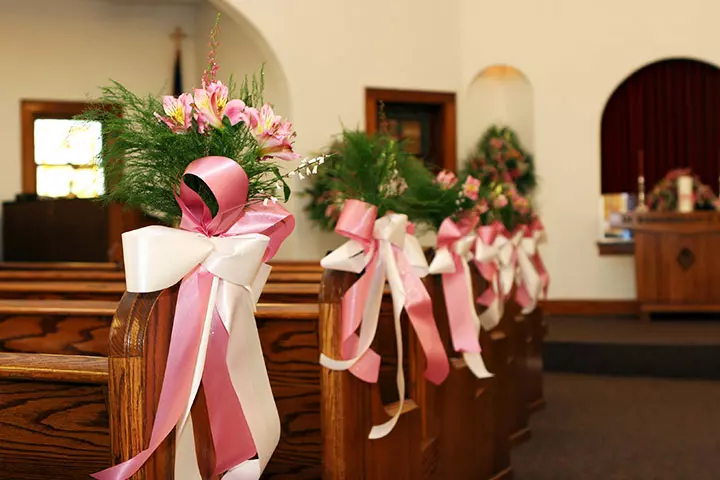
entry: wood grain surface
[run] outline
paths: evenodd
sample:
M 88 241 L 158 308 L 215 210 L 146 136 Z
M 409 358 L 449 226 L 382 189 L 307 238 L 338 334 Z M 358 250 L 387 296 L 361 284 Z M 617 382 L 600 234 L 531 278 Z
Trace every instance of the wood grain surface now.
M 112 302 L 53 300 L 0 300 L 0 351 L 9 352 L 94 355 L 107 356 L 107 346 L 110 327 L 117 303 Z
M 7 281 L 0 283 L 0 298 L 9 299 L 77 299 L 100 300 L 119 301 L 125 291 L 125 282 L 104 282 L 44 281 Z
M 108 428 L 105 387 L 98 385 L 85 385 L 65 382 L 8 380 L 0 376 L 0 456 L 0 478 L 18 480 L 60 479 L 75 480 L 83 478 L 108 466 L 110 462 L 110 444 Z
M 102 385 L 106 385 L 108 380 L 108 360 L 104 357 L 93 357 L 87 356 L 0 352 L 0 378 L 4 379 L 25 380 L 42 380 L 75 383 L 82 383 Z
M 105 271 L 122 269 L 119 264 L 112 262 L 0 262 L 0 270 L 59 270 L 63 271 L 78 270 L 101 270 Z

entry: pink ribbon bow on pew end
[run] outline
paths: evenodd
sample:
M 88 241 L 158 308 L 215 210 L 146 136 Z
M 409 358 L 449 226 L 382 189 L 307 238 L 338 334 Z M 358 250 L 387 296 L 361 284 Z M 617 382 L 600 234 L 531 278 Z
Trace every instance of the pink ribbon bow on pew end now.
M 465 218 L 457 222 L 447 217 L 442 223 L 438 231 L 437 247 L 435 256 L 429 267 L 429 274 L 441 274 L 441 278 L 453 346 L 456 352 L 461 352 L 468 367 L 477 378 L 487 378 L 494 376 L 487 370 L 481 355 L 481 348 L 479 340 L 481 324 L 477 313 L 473 296 L 472 278 L 468 263 L 472 258 L 472 247 L 476 240 L 473 231 L 478 221 L 478 218 Z
M 531 224 L 523 227 L 523 235 L 518 250 L 517 260 L 518 266 L 518 277 L 516 295 L 516 300 L 521 307 L 523 314 L 528 314 L 535 310 L 541 295 L 546 298 L 550 280 L 549 274 L 541 258 L 538 245 L 546 241 L 546 234 L 543 226 L 539 219 L 535 219 Z
M 259 479 L 278 443 L 280 436 L 280 422 L 265 366 L 254 316 L 255 306 L 270 270 L 265 262 L 272 258 L 294 227 L 294 217 L 279 205 L 247 204 L 248 178 L 243 168 L 231 159 L 223 157 L 205 157 L 190 163 L 184 174 L 199 177 L 210 189 L 218 202 L 218 211 L 215 217 L 199 195 L 183 182 L 176 197 L 182 212 L 180 229 L 157 226 L 146 227 L 123 234 L 123 243 L 127 291 L 141 293 L 158 291 L 172 286 L 181 281 L 174 318 L 166 370 L 149 445 L 135 457 L 93 475 L 98 480 L 125 480 L 137 472 L 172 430 L 176 431 L 176 479 L 202 479 L 194 456 L 195 444 L 190 411 L 201 382 L 205 390 L 213 444 L 216 455 L 215 475 L 225 472 L 224 479 Z
M 442 383 L 449 373 L 449 363 L 434 320 L 431 299 L 421 279 L 427 274 L 428 265 L 417 239 L 411 235 L 413 227 L 405 215 L 390 213 L 378 219 L 376 207 L 362 201 L 350 199 L 346 203 L 334 231 L 351 239 L 321 260 L 323 268 L 358 273 L 365 272 L 342 297 L 342 360 L 335 360 L 321 354 L 320 363 L 325 367 L 337 371 L 348 370 L 359 378 L 370 383 L 377 382 L 380 364 L 380 356 L 370 348 L 376 334 L 385 281 L 389 282 L 393 303 L 393 312 L 398 354 L 398 369 L 397 382 L 400 404 L 396 414 L 387 422 L 373 427 L 369 435 L 370 439 L 382 438 L 391 432 L 400 417 L 405 397 L 405 382 L 402 367 L 403 350 L 401 325 L 400 321 L 402 310 L 406 311 L 427 359 L 426 379 L 436 384 Z M 359 329 L 359 337 L 355 332 Z

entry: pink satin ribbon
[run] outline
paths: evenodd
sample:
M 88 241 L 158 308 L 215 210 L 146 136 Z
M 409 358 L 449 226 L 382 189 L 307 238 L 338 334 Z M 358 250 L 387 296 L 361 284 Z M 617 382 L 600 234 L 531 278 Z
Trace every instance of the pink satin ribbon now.
M 358 339 L 356 332 L 360 325 L 364 308 L 367 301 L 372 280 L 378 266 L 380 255 L 379 240 L 373 236 L 375 222 L 377 218 L 377 207 L 361 201 L 352 199 L 346 202 L 335 229 L 336 232 L 363 245 L 365 255 L 368 260 L 364 273 L 342 297 L 342 344 L 341 353 L 344 359 L 352 358 L 357 349 Z M 405 310 L 416 333 L 427 359 L 427 368 L 424 374 L 429 381 L 439 385 L 449 374 L 449 365 L 433 315 L 431 299 L 422 281 L 414 271 L 404 252 L 397 246 L 393 244 L 392 249 L 406 294 Z M 369 383 L 377 382 L 380 364 L 380 357 L 374 350 L 368 350 L 355 364 L 350 370 L 355 376 Z M 410 225 L 409 229 L 415 228 Z
M 467 259 L 461 257 L 455 250 L 455 244 L 472 232 L 477 222 L 477 218 L 473 219 L 467 218 L 456 223 L 448 217 L 442 223 L 439 229 L 437 242 L 438 248 L 446 248 L 451 254 L 455 268 L 454 273 L 443 273 L 441 277 L 452 342 L 456 352 L 473 353 L 480 353 L 481 350 L 476 322 L 476 312 L 469 310 L 474 305 L 472 288 L 468 286 L 466 266 Z
M 488 282 L 488 286 L 476 300 L 478 304 L 489 307 L 498 296 L 493 286 L 496 279 L 499 273 L 499 269 L 497 259 L 491 259 L 484 261 L 480 261 L 474 260 L 475 265 L 483 278 Z M 481 242 L 488 246 L 493 246 L 497 236 L 506 231 L 504 226 L 499 222 L 496 221 L 489 225 L 482 225 L 478 227 L 476 232 Z
M 242 167 L 231 159 L 223 157 L 205 157 L 192 162 L 184 174 L 198 176 L 210 188 L 218 203 L 218 211 L 214 218 L 200 196 L 183 182 L 176 197 L 182 212 L 181 229 L 200 233 L 209 237 L 259 233 L 271 238 L 263 260 L 269 260 L 294 228 L 294 217 L 279 205 L 247 205 L 248 178 Z M 191 392 L 194 369 L 200 348 L 204 318 L 210 296 L 213 275 L 199 265 L 181 281 L 174 318 L 166 370 L 151 436 L 148 447 L 131 459 L 92 475 L 97 480 L 125 480 L 136 473 L 175 427 L 183 415 L 187 399 Z M 226 361 L 229 334 L 216 308 L 214 313 L 202 382 L 205 389 L 213 442 L 216 456 L 215 474 L 220 474 L 253 457 L 257 452 L 236 393 L 232 385 Z

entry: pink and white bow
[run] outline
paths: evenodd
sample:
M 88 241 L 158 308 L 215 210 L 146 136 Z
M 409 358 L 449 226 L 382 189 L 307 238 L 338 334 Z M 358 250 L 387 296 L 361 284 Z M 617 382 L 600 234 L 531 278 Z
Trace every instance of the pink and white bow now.
M 530 313 L 536 308 L 541 295 L 546 297 L 550 281 L 549 274 L 541 258 L 538 245 L 546 241 L 546 234 L 543 226 L 539 219 L 535 219 L 530 225 L 524 227 L 522 231 L 522 237 L 517 250 L 518 277 L 517 281 L 516 300 L 521 307 L 523 315 Z
M 370 348 L 376 334 L 384 287 L 387 279 L 391 290 L 398 359 L 398 371 L 396 380 L 400 404 L 394 416 L 385 423 L 372 427 L 369 439 L 382 438 L 392 431 L 401 413 L 405 396 L 405 383 L 402 365 L 403 352 L 401 322 L 401 312 L 405 309 L 427 359 L 426 379 L 439 385 L 449 374 L 449 363 L 433 315 L 431 299 L 421 279 L 427 274 L 428 266 L 418 240 L 409 233 L 413 229 L 406 215 L 390 213 L 378 219 L 376 207 L 358 200 L 347 200 L 335 230 L 350 240 L 321 260 L 323 268 L 358 273 L 365 272 L 344 295 L 342 301 L 342 360 L 336 360 L 321 354 L 320 364 L 332 370 L 348 370 L 362 380 L 372 383 L 377 382 L 380 364 L 380 356 Z M 359 336 L 355 333 L 359 329 Z
M 478 219 L 466 218 L 456 222 L 448 218 L 443 221 L 438 231 L 437 247 L 435 256 L 429 267 L 429 274 L 442 274 L 441 278 L 452 342 L 456 352 L 461 352 L 468 367 L 477 378 L 487 378 L 492 376 L 485 366 L 481 353 L 479 338 L 481 325 L 476 309 L 473 292 L 472 279 L 468 263 L 472 258 L 472 249 L 475 238 L 473 231 Z
M 516 244 L 519 240 L 520 236 L 510 235 L 502 223 L 496 221 L 491 224 L 478 227 L 474 251 L 474 261 L 481 275 L 489 284 L 488 288 L 483 292 L 477 300 L 478 303 L 487 307 L 479 316 L 482 327 L 487 330 L 495 328 L 499 323 L 504 311 L 504 306 L 510 294 L 515 279 L 516 259 Z
M 207 157 L 191 162 L 184 174 L 199 177 L 210 189 L 218 202 L 218 212 L 214 217 L 202 198 L 183 182 L 176 197 L 183 213 L 179 230 L 153 225 L 123 234 L 127 289 L 131 292 L 155 292 L 170 287 L 181 281 L 174 318 L 166 370 L 149 445 L 135 457 L 93 475 L 98 480 L 124 480 L 135 474 L 174 428 L 176 433 L 175 479 L 201 480 L 195 456 L 195 445 L 190 411 L 201 382 L 204 386 L 216 460 L 214 474 L 224 474 L 225 479 L 257 480 L 265 468 L 280 439 L 280 422 L 263 358 L 259 336 L 254 317 L 255 306 L 270 269 L 266 263 L 294 228 L 294 217 L 278 205 L 247 205 L 248 178 L 243 168 L 230 158 Z

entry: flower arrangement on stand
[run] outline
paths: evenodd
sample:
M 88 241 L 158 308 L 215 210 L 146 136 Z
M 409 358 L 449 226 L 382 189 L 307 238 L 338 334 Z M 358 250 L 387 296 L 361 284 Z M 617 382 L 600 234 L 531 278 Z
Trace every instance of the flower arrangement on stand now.
M 693 174 L 691 169 L 674 169 L 667 173 L 665 177 L 657 183 L 647 196 L 647 205 L 650 210 L 666 212 L 671 211 L 677 211 L 678 207 L 678 179 L 687 176 L 692 177 L 693 183 L 693 202 L 696 210 L 720 210 L 720 201 L 709 186 L 702 183 L 699 176 Z
M 114 108 L 89 110 L 81 118 L 102 121 L 107 138 L 101 159 L 110 187 L 108 198 L 155 212 L 165 223 L 174 227 L 150 226 L 122 234 L 128 292 L 156 292 L 180 283 L 166 370 L 152 433 L 145 451 L 93 476 L 101 480 L 120 480 L 132 477 L 174 429 L 177 449 L 194 448 L 193 429 L 187 418 L 200 384 L 204 385 L 216 456 L 223 461 L 216 474 L 243 470 L 243 478 L 259 478 L 274 451 L 280 435 L 280 424 L 265 366 L 254 317 L 254 306 L 269 272 L 268 262 L 295 227 L 293 216 L 278 203 L 291 194 L 285 180 L 298 170 L 283 173 L 276 162 L 299 158 L 292 148 L 295 136 L 291 123 L 276 114 L 262 98 L 262 79 L 246 81 L 236 90 L 232 82 L 226 84 L 215 78 L 218 68 L 215 58 L 218 24 L 213 29 L 209 64 L 198 88 L 177 97 L 139 97 L 117 82 L 103 89 L 101 103 L 111 104 Z M 317 170 L 313 160 L 300 162 L 302 171 Z
M 537 183 L 532 155 L 526 152 L 521 145 L 516 133 L 508 127 L 501 127 L 493 125 L 484 133 L 475 150 L 468 159 L 464 173 L 478 178 L 485 184 L 508 183 L 514 183 L 521 194 L 526 195 L 532 192 Z

